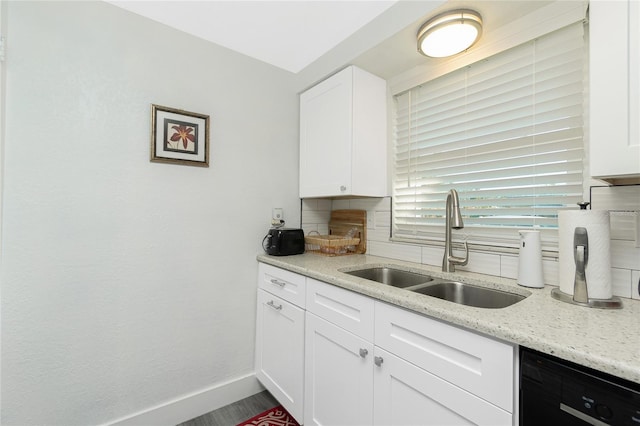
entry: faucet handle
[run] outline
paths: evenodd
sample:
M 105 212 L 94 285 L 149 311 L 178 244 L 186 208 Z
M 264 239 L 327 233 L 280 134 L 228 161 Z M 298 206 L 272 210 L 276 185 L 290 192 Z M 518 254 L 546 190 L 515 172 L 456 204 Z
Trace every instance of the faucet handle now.
M 469 256 L 469 250 L 468 243 L 465 239 L 464 244 L 465 252 L 464 263 L 459 264 L 462 266 L 463 266 L 468 264 Z
M 448 260 L 449 262 L 460 266 L 464 266 L 468 264 L 469 256 L 469 252 L 468 243 L 465 239 L 464 244 L 465 251 L 465 255 L 464 257 L 460 257 L 451 255 L 448 256 Z

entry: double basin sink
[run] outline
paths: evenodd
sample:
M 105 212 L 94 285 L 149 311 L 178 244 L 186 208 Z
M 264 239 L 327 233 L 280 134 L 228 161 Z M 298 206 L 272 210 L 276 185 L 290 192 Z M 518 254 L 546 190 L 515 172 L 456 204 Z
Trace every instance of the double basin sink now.
M 344 273 L 421 294 L 438 298 L 459 304 L 482 308 L 503 308 L 514 304 L 524 299 L 527 296 L 500 290 L 434 277 L 429 275 L 416 273 L 388 267 L 369 267 L 363 269 L 348 271 L 344 271 Z

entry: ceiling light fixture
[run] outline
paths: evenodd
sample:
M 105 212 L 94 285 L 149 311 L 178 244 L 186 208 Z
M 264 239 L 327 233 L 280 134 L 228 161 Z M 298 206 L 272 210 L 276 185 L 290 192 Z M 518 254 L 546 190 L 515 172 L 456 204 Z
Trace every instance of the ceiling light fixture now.
M 478 41 L 482 32 L 482 20 L 480 14 L 472 10 L 462 9 L 446 12 L 436 16 L 425 23 L 420 29 L 417 36 L 418 47 L 418 51 L 422 54 L 429 57 L 445 57 L 457 54 L 466 50 Z

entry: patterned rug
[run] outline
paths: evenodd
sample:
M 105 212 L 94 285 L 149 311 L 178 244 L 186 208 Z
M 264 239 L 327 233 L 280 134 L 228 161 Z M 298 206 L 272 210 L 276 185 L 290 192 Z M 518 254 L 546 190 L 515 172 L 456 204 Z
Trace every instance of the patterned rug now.
M 270 409 L 252 418 L 241 423 L 236 426 L 299 426 L 295 419 L 280 405 Z

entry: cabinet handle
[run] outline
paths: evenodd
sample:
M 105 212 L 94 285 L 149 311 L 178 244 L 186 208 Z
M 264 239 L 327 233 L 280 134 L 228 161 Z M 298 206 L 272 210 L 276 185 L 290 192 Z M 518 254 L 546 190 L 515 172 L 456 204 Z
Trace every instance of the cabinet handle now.
M 272 299 L 271 301 L 267 302 L 267 305 L 271 306 L 273 308 L 278 311 L 282 309 L 282 305 L 277 305 L 277 307 Z
M 286 282 L 280 281 L 276 279 L 271 279 L 270 281 L 271 283 L 279 286 L 283 288 L 286 284 Z
M 341 185 L 340 187 L 340 191 L 346 191 L 347 188 L 345 187 L 347 186 Z
M 374 364 L 378 366 L 379 368 L 382 365 L 383 361 L 383 357 L 375 356 L 374 359 Z
M 363 358 L 365 358 L 368 354 L 368 350 L 365 348 L 360 348 L 359 351 L 359 355 Z

